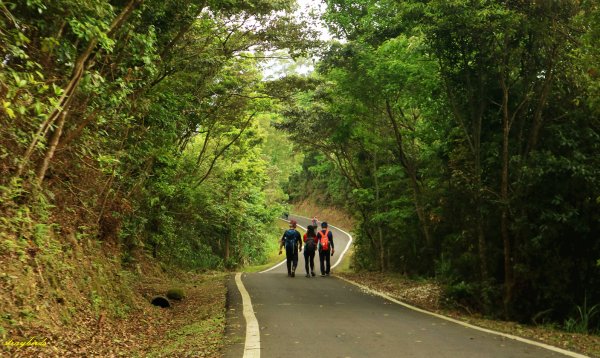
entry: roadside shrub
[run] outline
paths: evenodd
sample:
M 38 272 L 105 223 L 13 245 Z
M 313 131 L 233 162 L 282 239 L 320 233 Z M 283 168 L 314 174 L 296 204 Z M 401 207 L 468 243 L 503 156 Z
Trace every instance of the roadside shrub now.
M 569 332 L 578 333 L 598 333 L 598 326 L 600 323 L 596 318 L 600 312 L 600 304 L 596 304 L 588 308 L 587 301 L 586 297 L 582 306 L 576 305 L 576 315 L 574 318 L 573 316 L 566 319 L 564 325 L 564 329 Z
M 447 285 L 445 286 L 443 294 L 443 301 L 450 306 L 455 307 L 459 307 L 466 310 L 470 312 L 471 308 L 478 308 L 478 291 L 474 284 L 462 281 L 456 283 Z
M 180 288 L 171 288 L 173 289 L 169 289 L 166 294 L 167 298 L 174 300 L 182 300 L 184 297 L 185 299 L 185 294 L 183 290 Z

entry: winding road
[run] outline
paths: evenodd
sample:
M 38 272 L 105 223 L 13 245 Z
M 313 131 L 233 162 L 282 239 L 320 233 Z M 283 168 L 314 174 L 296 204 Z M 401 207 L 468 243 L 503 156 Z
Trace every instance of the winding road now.
M 226 334 L 229 342 L 224 353 L 225 357 L 288 357 L 453 357 L 581 357 L 585 356 L 515 337 L 485 330 L 416 309 L 335 277 L 335 265 L 340 261 L 342 254 L 351 241 L 351 235 L 330 225 L 334 238 L 336 253 L 332 259 L 332 277 L 304 277 L 304 259 L 301 253 L 296 278 L 289 278 L 284 264 L 280 264 L 260 273 L 237 274 L 228 284 L 228 305 Z M 290 215 L 290 219 L 296 219 L 301 226 L 309 225 L 309 219 Z M 318 274 L 318 256 L 315 261 Z

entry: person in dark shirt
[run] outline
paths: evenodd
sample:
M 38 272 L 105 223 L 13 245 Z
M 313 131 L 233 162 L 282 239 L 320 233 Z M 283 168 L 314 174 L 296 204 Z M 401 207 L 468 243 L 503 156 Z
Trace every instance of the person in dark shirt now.
M 314 260 L 316 249 L 318 243 L 315 231 L 315 227 L 309 225 L 307 227 L 307 231 L 304 235 L 303 239 L 305 244 L 304 251 L 305 264 L 306 276 L 307 277 L 315 276 L 314 267 Z M 310 273 L 309 270 L 309 265 L 310 267 Z
M 322 229 L 317 234 L 321 275 L 322 277 L 330 275 L 330 257 L 335 253 L 334 247 L 333 236 L 330 230 L 329 231 L 327 222 L 322 222 L 321 225 Z
M 290 229 L 286 230 L 282 236 L 280 240 L 279 255 L 283 254 L 282 253 L 282 248 L 285 247 L 286 251 L 286 262 L 288 274 L 289 277 L 295 277 L 295 271 L 297 266 L 298 260 L 298 250 L 302 252 L 302 239 L 300 233 L 296 229 L 297 224 L 295 220 L 291 220 L 289 225 Z

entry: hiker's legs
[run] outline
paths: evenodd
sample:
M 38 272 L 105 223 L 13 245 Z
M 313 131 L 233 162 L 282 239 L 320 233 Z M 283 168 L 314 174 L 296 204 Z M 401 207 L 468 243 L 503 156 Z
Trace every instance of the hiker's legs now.
M 295 271 L 297 267 L 298 263 L 298 253 L 299 252 L 295 251 L 292 256 L 293 264 L 292 271 Z
M 294 256 L 292 251 L 290 250 L 286 250 L 286 263 L 288 274 L 289 275 L 291 275 L 292 271 L 293 256 Z M 295 270 L 295 266 L 294 264 L 294 268 Z
M 326 250 L 328 251 L 324 251 L 323 253 L 325 257 L 325 274 L 327 274 L 327 276 L 330 272 L 330 259 L 331 255 L 330 254 L 330 250 Z
M 320 267 L 321 275 L 324 275 L 325 273 L 324 263 L 325 257 L 325 252 L 321 250 L 319 251 L 319 255 Z
M 309 265 L 310 255 L 308 251 L 306 249 L 304 252 L 305 266 L 306 274 L 308 275 L 310 273 L 309 270 Z
M 314 251 L 310 252 L 305 250 L 304 254 L 305 260 L 305 266 L 306 274 L 314 273 L 314 261 L 315 253 Z M 310 272 L 309 269 L 309 265 L 310 267 Z

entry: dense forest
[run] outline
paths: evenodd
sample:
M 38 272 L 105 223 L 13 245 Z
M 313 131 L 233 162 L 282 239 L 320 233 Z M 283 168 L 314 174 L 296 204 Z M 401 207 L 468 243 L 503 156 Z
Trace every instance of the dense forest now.
M 286 95 L 285 86 L 263 81 L 262 65 L 277 49 L 285 49 L 286 57 L 299 56 L 316 45 L 305 21 L 291 16 L 294 0 L 218 1 L 175 0 L 81 1 L 0 1 L 0 95 L 2 102 L 0 113 L 0 234 L 1 298 L 0 336 L 6 338 L 33 325 L 68 324 L 90 310 L 89 315 L 123 317 L 136 305 L 131 285 L 147 272 L 147 263 L 158 263 L 165 269 L 176 267 L 188 270 L 224 270 L 264 261 L 266 254 L 265 241 L 276 241 L 272 223 L 282 212 L 287 197 L 281 188 L 295 159 L 289 140 L 270 125 L 277 117 L 279 98 Z
M 285 109 L 286 122 L 280 126 L 301 140 L 306 130 L 316 134 L 310 138 L 310 152 L 304 157 L 303 172 L 293 178 L 291 198 L 302 198 L 308 191 L 352 212 L 358 218 L 355 269 L 394 271 L 437 279 L 446 284 L 448 297 L 492 315 L 530 322 L 559 321 L 572 326 L 581 312 L 600 302 L 600 83 L 599 71 L 600 9 L 595 1 L 329 1 L 325 18 L 331 30 L 346 41 L 331 45 L 318 65 L 318 84 L 311 90 L 300 93 L 294 105 Z
M 329 0 L 321 17 L 336 40 L 321 41 L 309 18 L 294 16 L 295 0 L 176 0 L 0 1 L 0 258 L 3 314 L 0 318 L 0 336 L 36 321 L 57 321 L 67 324 L 79 313 L 39 302 L 71 303 L 122 317 L 133 306 L 124 287 L 143 273 L 146 262 L 189 270 L 227 270 L 263 262 L 268 254 L 264 241 L 277 239 L 272 225 L 290 201 L 313 200 L 345 210 L 356 218 L 353 268 L 434 278 L 443 284 L 450 299 L 491 316 L 537 323 L 553 322 L 569 330 L 591 332 L 599 328 L 600 280 L 600 27 L 600 5 L 595 1 L 392 0 Z M 312 74 L 264 77 L 264 67 L 281 57 L 317 62 Z

